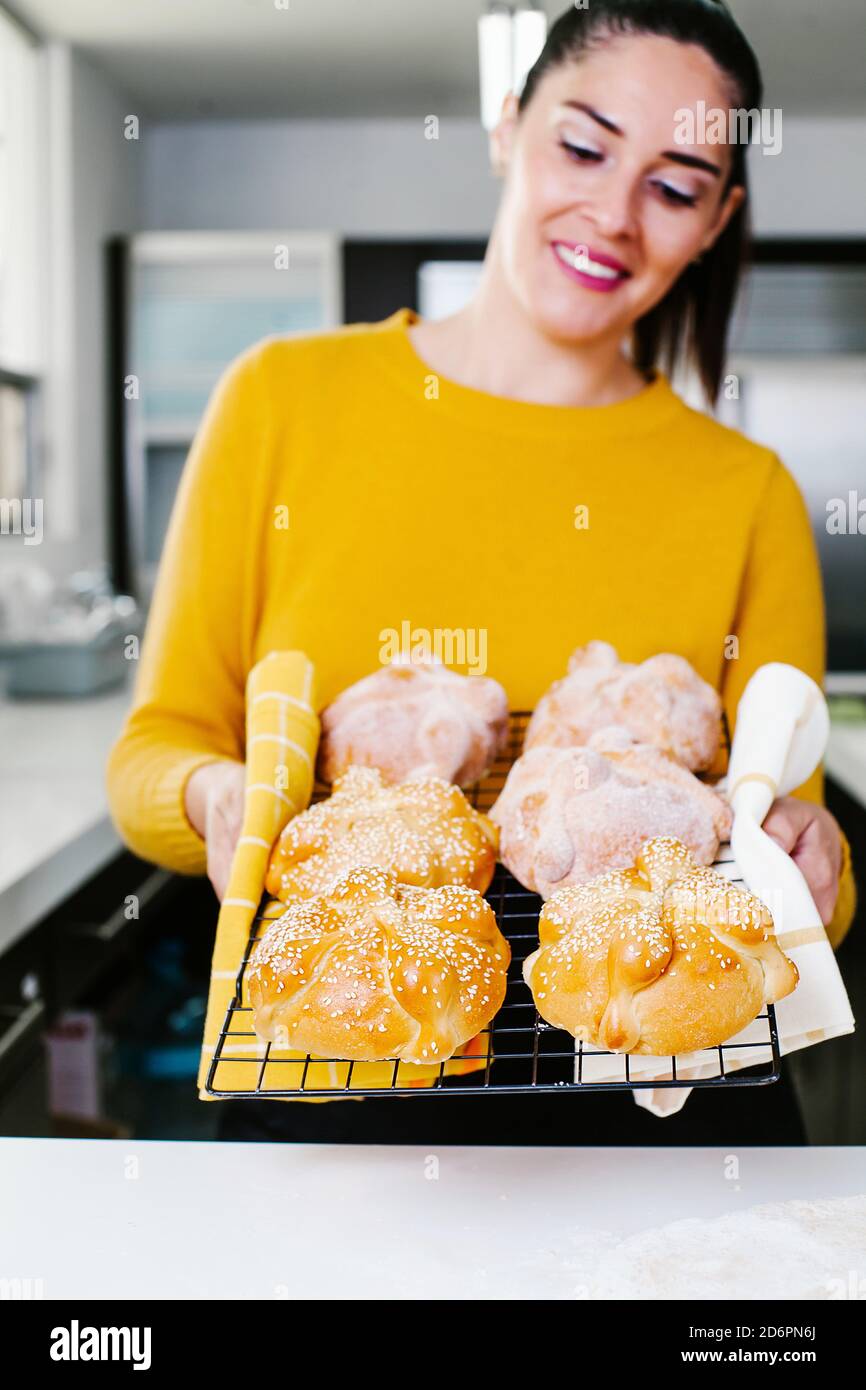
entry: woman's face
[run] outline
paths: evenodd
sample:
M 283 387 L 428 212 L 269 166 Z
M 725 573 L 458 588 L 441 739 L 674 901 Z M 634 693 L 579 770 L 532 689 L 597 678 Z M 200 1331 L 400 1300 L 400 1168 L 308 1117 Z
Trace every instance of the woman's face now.
M 519 120 L 512 97 L 493 136 L 494 159 L 507 176 L 497 224 L 498 253 L 509 287 L 533 322 L 548 336 L 572 342 L 626 336 L 633 323 L 661 300 L 689 263 L 711 246 L 744 196 L 739 187 L 724 193 L 731 161 L 731 148 L 724 144 L 681 144 L 676 141 L 677 112 L 701 103 L 727 111 L 733 103 L 724 76 L 703 49 L 652 35 L 611 38 L 579 59 L 547 71 Z

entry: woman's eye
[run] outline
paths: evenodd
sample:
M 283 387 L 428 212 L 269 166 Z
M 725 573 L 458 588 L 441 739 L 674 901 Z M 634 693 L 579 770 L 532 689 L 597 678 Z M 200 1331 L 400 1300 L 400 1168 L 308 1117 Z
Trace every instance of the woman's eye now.
M 692 207 L 696 206 L 698 196 L 685 193 L 681 190 L 672 185 L 659 181 L 655 185 L 659 190 L 666 201 L 676 206 L 683 206 Z
M 573 144 L 561 139 L 560 144 L 570 157 L 582 162 L 598 162 L 603 159 L 603 155 L 598 151 L 588 147 Z

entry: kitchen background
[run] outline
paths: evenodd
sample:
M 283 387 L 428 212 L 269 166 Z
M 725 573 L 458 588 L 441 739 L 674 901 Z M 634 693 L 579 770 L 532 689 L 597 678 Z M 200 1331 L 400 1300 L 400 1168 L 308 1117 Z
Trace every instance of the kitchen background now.
M 210 888 L 156 870 L 123 851 L 107 818 L 102 765 L 128 701 L 129 637 L 140 631 L 180 468 L 209 391 L 226 361 L 260 336 L 378 318 L 407 303 L 429 316 L 447 312 L 471 292 L 497 200 L 479 108 L 478 0 L 122 0 L 22 0 L 0 11 L 0 686 L 0 1134 L 208 1135 L 215 1108 L 197 1103 L 194 1085 L 215 905 Z M 764 65 L 768 105 L 783 110 L 782 152 L 751 156 L 757 252 L 732 340 L 739 393 L 719 414 L 782 454 L 810 505 L 826 583 L 833 724 L 827 797 L 851 837 L 861 882 L 866 871 L 866 97 L 862 74 L 866 18 L 862 0 L 734 0 L 733 5 Z M 857 1034 L 790 1059 L 813 1143 L 866 1143 L 866 1050 Z M 839 956 L 856 1014 L 866 1006 L 866 925 L 862 912 Z M 564 0 L 541 7 L 553 19 Z

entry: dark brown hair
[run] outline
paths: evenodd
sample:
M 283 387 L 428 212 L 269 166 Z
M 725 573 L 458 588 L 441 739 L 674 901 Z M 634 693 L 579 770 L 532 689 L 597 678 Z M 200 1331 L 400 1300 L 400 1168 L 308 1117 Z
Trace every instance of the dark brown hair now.
M 578 60 L 582 54 L 612 38 L 627 35 L 651 34 L 701 46 L 730 80 L 732 104 L 749 111 L 761 108 L 762 81 L 757 59 L 733 17 L 720 0 L 590 0 L 587 8 L 570 8 L 552 26 L 541 54 L 529 73 L 518 103 L 523 112 L 547 70 Z M 660 364 L 670 373 L 680 361 L 695 365 L 709 401 L 716 401 L 724 370 L 728 329 L 749 240 L 748 195 L 714 244 L 698 262 L 690 263 L 662 300 L 634 325 L 633 358 L 640 371 L 650 371 Z M 732 145 L 732 168 L 725 191 L 738 184 L 749 194 L 744 141 Z

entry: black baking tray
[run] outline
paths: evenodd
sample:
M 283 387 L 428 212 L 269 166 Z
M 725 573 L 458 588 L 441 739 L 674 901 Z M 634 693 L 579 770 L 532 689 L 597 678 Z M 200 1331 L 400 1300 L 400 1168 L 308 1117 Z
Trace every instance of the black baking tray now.
M 770 1004 L 754 1023 L 755 1040 L 727 1043 L 689 1055 L 712 1068 L 711 1074 L 694 1081 L 677 1076 L 677 1058 L 659 1059 L 659 1074 L 647 1079 L 632 1076 L 629 1055 L 617 1054 L 622 1076 L 598 1081 L 587 1077 L 586 1057 L 600 1055 L 540 1018 L 522 974 L 523 960 L 537 948 L 541 897 L 523 888 L 501 863 L 486 895 L 512 951 L 505 999 L 498 1013 L 463 1059 L 481 1064 L 473 1074 L 447 1076 L 443 1062 L 430 1085 L 411 1084 L 418 1071 L 411 1065 L 394 1059 L 390 1086 L 367 1087 L 358 1079 L 364 1065 L 336 1058 L 284 1057 L 254 1034 L 244 975 L 256 943 L 274 916 L 266 896 L 254 920 L 237 977 L 234 995 L 226 1011 L 204 1088 L 214 1098 L 242 1100 L 358 1097 L 560 1093 L 766 1085 L 780 1079 L 780 1056 L 775 1013 Z M 508 744 L 489 775 L 466 793 L 473 805 L 485 812 L 492 806 L 522 745 L 529 714 L 520 712 L 511 716 Z M 729 846 L 722 846 L 715 864 L 732 883 L 741 885 Z M 766 1060 L 740 1068 L 737 1053 L 758 1047 Z M 230 1062 L 232 1087 L 220 1082 Z M 334 1070 L 323 1085 L 323 1065 Z M 328 794 L 327 787 L 318 786 L 316 799 Z

